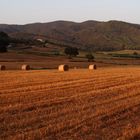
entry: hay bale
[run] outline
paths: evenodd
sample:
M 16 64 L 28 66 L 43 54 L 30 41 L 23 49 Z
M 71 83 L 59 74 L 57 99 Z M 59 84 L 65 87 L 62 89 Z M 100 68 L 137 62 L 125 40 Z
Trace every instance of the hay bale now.
M 68 71 L 69 70 L 69 66 L 67 65 L 59 65 L 58 70 L 61 71 Z
M 97 66 L 93 64 L 94 65 L 89 65 L 89 70 L 96 70 L 97 68 Z
M 75 67 L 74 66 L 74 70 L 77 70 L 79 68 Z
M 6 67 L 4 65 L 0 65 L 0 70 L 2 71 L 6 70 Z
M 30 66 L 28 65 L 22 65 L 22 70 L 30 70 Z

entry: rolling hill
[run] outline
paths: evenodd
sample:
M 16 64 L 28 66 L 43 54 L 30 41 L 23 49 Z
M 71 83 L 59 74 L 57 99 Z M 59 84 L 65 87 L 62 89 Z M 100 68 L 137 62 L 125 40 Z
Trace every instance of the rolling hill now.
M 84 50 L 91 50 L 106 51 L 111 50 L 132 49 L 140 49 L 140 25 L 128 23 L 120 21 L 111 21 L 105 22 L 91 21 L 87 21 L 80 23 L 71 22 L 67 21 L 54 21 L 56 22 L 44 23 L 37 23 L 22 25 L 12 25 L 0 24 L 0 31 L 3 31 L 7 33 L 12 37 L 17 38 L 31 39 L 42 38 L 44 39 L 66 44 L 74 45 Z

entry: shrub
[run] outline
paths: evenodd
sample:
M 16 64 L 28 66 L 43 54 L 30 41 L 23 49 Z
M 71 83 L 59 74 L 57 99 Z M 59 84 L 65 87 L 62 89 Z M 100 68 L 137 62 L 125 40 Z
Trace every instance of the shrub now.
M 134 52 L 133 55 L 138 55 L 138 53 L 136 52 Z
M 88 59 L 88 62 L 90 62 L 94 61 L 94 56 L 91 54 L 86 54 L 86 58 Z

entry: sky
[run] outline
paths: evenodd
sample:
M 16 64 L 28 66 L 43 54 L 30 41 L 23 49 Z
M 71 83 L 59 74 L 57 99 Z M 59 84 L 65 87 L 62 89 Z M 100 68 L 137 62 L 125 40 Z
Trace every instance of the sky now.
M 38 22 L 50 22 L 58 20 L 64 20 L 69 21 L 82 22 L 88 20 L 106 21 L 113 20 L 125 21 L 128 22 L 140 24 L 140 0 L 0 0 L 0 23 L 11 24 L 24 24 Z

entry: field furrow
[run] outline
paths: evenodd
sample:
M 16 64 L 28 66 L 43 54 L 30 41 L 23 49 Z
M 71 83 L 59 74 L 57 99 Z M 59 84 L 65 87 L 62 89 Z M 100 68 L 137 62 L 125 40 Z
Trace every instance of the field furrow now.
M 77 139 L 75 138 L 84 139 L 90 138 L 97 139 L 110 139 L 110 140 L 119 138 L 125 132 L 128 125 L 132 127 L 135 126 L 139 127 L 140 125 L 140 68 L 133 68 L 110 68 L 100 69 L 96 71 L 80 70 L 72 70 L 68 72 L 46 71 L 35 71 L 23 72 L 17 71 L 1 72 L 0 75 L 0 139 L 64 139 Z

